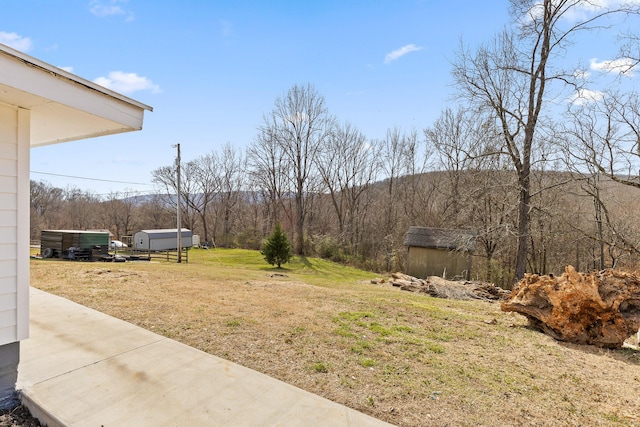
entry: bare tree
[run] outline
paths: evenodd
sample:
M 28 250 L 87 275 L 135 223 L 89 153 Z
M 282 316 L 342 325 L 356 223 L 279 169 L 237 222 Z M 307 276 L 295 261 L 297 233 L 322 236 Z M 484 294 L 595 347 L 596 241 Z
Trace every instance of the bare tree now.
M 386 198 L 384 201 L 386 207 L 383 218 L 382 230 L 387 237 L 395 227 L 399 214 L 398 201 L 400 193 L 398 189 L 398 182 L 404 171 L 405 161 L 404 156 L 406 151 L 404 145 L 406 139 L 398 127 L 393 129 L 388 129 L 385 139 L 379 142 L 380 148 L 381 162 L 380 169 L 382 176 L 385 190 L 384 193 Z
M 493 151 L 490 147 L 493 142 L 489 131 L 490 127 L 486 122 L 486 118 L 480 117 L 466 109 L 458 108 L 455 112 L 451 109 L 446 109 L 430 128 L 425 129 L 425 136 L 436 151 L 435 162 L 436 168 L 442 170 L 447 179 L 446 185 L 443 190 L 448 194 L 440 215 L 444 220 L 455 227 L 460 227 L 464 221 L 461 215 L 465 201 L 465 179 L 471 175 L 472 169 L 482 164 L 488 150 L 489 156 L 493 155 Z M 475 183 L 469 182 L 467 192 L 475 188 Z
M 137 214 L 137 221 L 143 229 L 154 229 L 173 228 L 176 224 L 176 212 L 174 204 L 167 203 L 167 197 L 159 194 L 153 194 L 146 197 L 141 202 Z
M 620 51 L 620 55 L 621 61 L 619 61 L 620 66 L 617 70 L 623 74 L 628 73 L 640 63 L 640 34 L 632 32 L 627 32 L 622 38 L 624 42 Z
M 604 268 L 606 253 L 612 258 L 612 265 L 619 259 L 618 252 L 640 252 L 640 238 L 634 227 L 617 219 L 612 208 L 617 204 L 615 198 L 606 195 L 611 193 L 611 182 L 637 193 L 640 187 L 640 101 L 637 94 L 632 92 L 628 94 L 612 93 L 603 93 L 601 99 L 578 102 L 572 105 L 570 112 L 573 119 L 566 124 L 565 128 L 567 135 L 566 157 L 570 168 L 581 177 L 582 189 L 593 201 L 594 211 L 595 233 L 586 230 L 582 230 L 585 235 L 599 243 L 598 268 Z
M 416 129 L 402 134 L 402 162 L 401 177 L 402 185 L 397 187 L 399 191 L 399 202 L 406 219 L 402 232 L 405 233 L 408 226 L 432 221 L 434 217 L 431 207 L 431 202 L 436 188 L 432 180 L 428 180 L 425 174 L 427 170 L 433 151 L 428 140 L 419 138 Z
M 68 187 L 64 192 L 63 197 L 65 202 L 63 206 L 63 211 L 64 227 L 69 229 L 84 230 L 91 228 L 95 228 L 98 221 L 98 211 L 97 207 L 100 203 L 100 199 L 95 195 L 89 191 L 85 191 L 75 187 Z
M 51 228 L 55 229 L 61 227 L 60 218 L 62 207 L 64 191 L 44 181 L 31 181 L 30 192 L 31 216 L 31 239 L 36 240 L 40 238 L 40 232 L 44 229 Z
M 387 271 L 393 268 L 400 268 L 395 260 L 402 245 L 404 235 L 409 225 L 406 214 L 415 208 L 415 190 L 421 177 L 422 167 L 418 158 L 419 154 L 419 143 L 416 131 L 403 132 L 398 128 L 388 129 L 385 140 L 378 141 L 380 157 L 380 173 L 382 180 L 380 184 L 380 194 L 377 198 L 378 208 L 381 213 L 374 223 L 370 238 L 375 239 L 372 243 L 384 250 L 384 264 Z M 404 206 L 404 202 L 409 202 L 409 208 Z M 410 184 L 412 188 L 406 188 L 406 183 Z
M 189 230 L 195 230 L 196 217 L 200 214 L 198 210 L 202 207 L 202 200 L 198 192 L 195 177 L 196 164 L 192 161 L 181 166 L 181 198 L 180 202 L 182 227 L 186 226 Z M 177 181 L 176 168 L 169 166 L 164 166 L 152 171 L 152 179 L 154 183 L 158 184 L 163 191 L 161 193 L 167 205 L 173 205 L 175 210 L 177 207 Z
M 287 177 L 291 183 L 295 205 L 295 251 L 299 254 L 304 254 L 304 233 L 307 217 L 309 213 L 308 206 L 309 196 L 318 189 L 313 186 L 317 183 L 316 176 L 317 172 L 315 159 L 330 134 L 334 120 L 329 114 L 324 99 L 311 84 L 301 86 L 295 85 L 282 97 L 276 99 L 274 108 L 269 115 L 264 117 L 264 122 L 260 129 L 261 139 L 275 145 L 286 162 L 286 169 L 281 171 L 288 172 Z
M 377 176 L 379 164 L 378 147 L 374 142 L 368 142 L 365 136 L 351 124 L 347 123 L 336 127 L 320 152 L 316 160 L 318 169 L 322 178 L 325 189 L 328 191 L 337 222 L 339 238 L 345 238 L 351 246 L 356 245 L 358 217 L 364 194 L 369 188 Z
M 471 227 L 477 231 L 477 240 L 481 251 L 478 256 L 485 258 L 485 263 L 476 270 L 484 272 L 485 280 L 497 282 L 504 285 L 512 282 L 513 277 L 508 266 L 502 266 L 496 259 L 496 254 L 509 252 L 512 247 L 509 243 L 512 239 L 515 200 L 513 196 L 517 189 L 517 184 L 514 180 L 515 174 L 506 167 L 506 155 L 500 155 L 500 141 L 491 117 L 459 106 L 456 110 L 446 109 L 430 128 L 425 129 L 425 136 L 435 149 L 435 160 L 434 165 L 438 171 L 439 182 L 438 186 L 440 213 L 444 225 L 459 227 Z
M 191 206 L 198 214 L 202 223 L 203 233 L 203 242 L 209 242 L 212 234 L 210 229 L 209 216 L 210 207 L 221 190 L 220 184 L 219 173 L 221 161 L 217 153 L 213 150 L 212 152 L 201 156 L 187 164 L 191 169 L 194 175 L 193 180 L 193 188 L 196 194 L 190 197 Z M 215 236 L 215 224 L 213 234 Z
M 270 127 L 265 126 L 260 128 L 258 134 L 247 152 L 247 159 L 249 171 L 249 179 L 251 183 L 252 191 L 261 193 L 258 199 L 262 201 L 264 207 L 263 214 L 266 219 L 266 225 L 268 229 L 262 230 L 265 235 L 271 232 L 276 223 L 283 223 L 281 212 L 285 197 L 289 193 L 288 180 L 288 167 L 282 147 L 272 133 Z M 291 209 L 284 209 L 288 221 L 292 223 Z
M 620 13 L 631 13 L 637 11 L 638 5 L 626 5 L 615 9 L 605 8 L 587 0 L 510 0 L 512 17 L 516 20 L 514 30 L 505 30 L 494 38 L 494 43 L 479 47 L 474 55 L 462 48 L 454 64 L 453 74 L 461 95 L 477 108 L 491 110 L 502 132 L 503 151 L 508 154 L 518 178 L 519 191 L 518 212 L 518 244 L 515 267 L 516 278 L 522 278 L 526 270 L 530 219 L 532 159 L 536 135 L 540 132 L 541 124 L 539 120 L 547 107 L 551 107 L 549 100 L 558 95 L 568 86 L 573 89 L 580 86 L 574 72 L 564 71 L 560 65 L 564 52 L 569 46 L 575 33 L 595 28 L 605 16 Z M 579 15 L 586 18 L 576 20 Z
M 104 219 L 104 224 L 106 228 L 115 228 L 115 234 L 117 238 L 132 233 L 136 224 L 136 211 L 138 204 L 138 200 L 133 192 L 126 192 L 113 192 L 108 195 L 106 201 L 102 202 L 102 211 Z
M 573 119 L 569 124 L 568 130 L 571 136 L 578 141 L 577 151 L 569 150 L 572 157 L 593 167 L 595 172 L 599 173 L 618 183 L 631 187 L 640 188 L 640 100 L 637 93 L 630 94 L 610 93 L 603 94 L 600 100 L 589 102 L 579 103 L 573 107 L 571 112 Z
M 235 211 L 240 199 L 240 193 L 244 187 L 245 179 L 246 162 L 241 152 L 227 143 L 223 148 L 220 159 L 217 177 L 219 192 L 216 198 L 217 214 L 222 220 L 222 244 L 226 246 L 230 246 L 232 229 L 236 212 Z

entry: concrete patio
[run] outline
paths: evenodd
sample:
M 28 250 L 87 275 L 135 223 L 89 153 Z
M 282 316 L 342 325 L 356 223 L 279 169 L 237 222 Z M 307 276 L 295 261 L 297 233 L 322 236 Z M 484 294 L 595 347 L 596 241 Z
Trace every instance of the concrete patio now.
M 61 426 L 335 426 L 390 426 L 384 422 L 252 370 L 211 355 L 57 296 L 32 288 L 30 292 L 30 338 L 21 342 L 21 354 L 17 387 L 21 392 L 23 401 L 35 416 L 50 427 Z

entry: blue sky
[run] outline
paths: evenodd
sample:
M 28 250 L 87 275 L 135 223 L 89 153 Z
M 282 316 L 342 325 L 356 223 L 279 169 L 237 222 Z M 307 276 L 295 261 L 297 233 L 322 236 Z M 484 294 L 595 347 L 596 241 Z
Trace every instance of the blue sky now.
M 350 122 L 369 138 L 383 138 L 388 128 L 420 131 L 431 124 L 451 102 L 451 62 L 461 39 L 468 45 L 487 40 L 508 22 L 508 1 L 430 0 L 340 0 L 306 1 L 180 0 L 0 0 L 0 42 L 92 81 L 97 82 L 153 107 L 154 112 L 146 112 L 143 131 L 35 148 L 31 152 L 31 171 L 126 182 L 131 184 L 87 180 L 32 173 L 32 179 L 43 180 L 60 187 L 73 186 L 100 194 L 128 190 L 152 192 L 151 171 L 174 162 L 176 142 L 181 144 L 183 160 L 187 161 L 230 143 L 242 149 L 252 142 L 264 114 L 271 112 L 275 100 L 295 84 L 311 83 L 324 96 L 330 112 L 343 122 Z M 594 40 L 591 52 L 584 52 L 580 59 L 597 64 L 615 58 Z

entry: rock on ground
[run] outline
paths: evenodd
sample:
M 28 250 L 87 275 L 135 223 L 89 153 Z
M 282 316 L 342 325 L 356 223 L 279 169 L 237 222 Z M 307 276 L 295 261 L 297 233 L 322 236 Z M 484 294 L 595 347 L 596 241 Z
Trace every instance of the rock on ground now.
M 531 326 L 546 333 L 556 339 L 579 344 L 588 344 L 606 348 L 618 348 L 640 328 L 640 276 L 633 274 L 609 269 L 590 274 L 577 272 L 572 266 L 567 266 L 562 276 L 526 274 L 509 296 L 501 305 L 502 310 L 520 313 L 528 318 Z

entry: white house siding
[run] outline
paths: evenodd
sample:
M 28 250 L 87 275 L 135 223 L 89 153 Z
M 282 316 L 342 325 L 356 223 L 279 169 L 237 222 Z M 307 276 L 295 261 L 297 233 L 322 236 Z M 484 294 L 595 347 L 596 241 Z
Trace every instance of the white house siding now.
M 29 117 L 28 111 L 0 103 L 0 346 L 18 341 L 28 336 L 28 297 L 29 275 Z
M 145 110 L 153 111 L 150 107 L 101 87 L 6 46 L 0 43 L 0 410 L 15 397 L 20 340 L 28 338 L 29 312 L 29 254 L 30 188 L 29 171 L 30 147 L 137 130 L 141 129 Z

